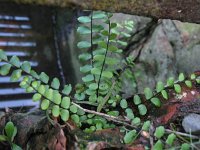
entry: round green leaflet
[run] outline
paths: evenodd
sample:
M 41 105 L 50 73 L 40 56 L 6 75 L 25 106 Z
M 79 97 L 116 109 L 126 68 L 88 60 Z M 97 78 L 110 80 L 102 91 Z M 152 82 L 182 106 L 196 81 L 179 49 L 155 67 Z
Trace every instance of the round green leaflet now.
M 145 105 L 144 104 L 140 104 L 139 106 L 138 104 L 138 108 L 140 115 L 144 116 L 142 115 L 146 115 L 147 111 L 147 109 Z
M 153 93 L 151 89 L 149 88 L 145 88 L 144 91 L 145 96 L 147 100 L 151 98 L 153 95 Z
M 70 107 L 70 111 L 73 113 L 77 113 L 78 109 L 77 106 L 76 106 L 72 104 Z
M 71 102 L 70 97 L 63 97 L 61 103 L 61 107 L 66 108 L 64 109 L 68 109 L 70 106 Z
M 69 111 L 64 109 L 61 109 L 60 114 L 62 120 L 64 121 L 68 121 L 69 117 Z
M 52 114 L 54 117 L 58 117 L 60 113 L 60 109 L 58 105 L 54 105 L 52 108 Z
M 160 141 L 162 140 L 158 140 L 153 147 L 154 150 L 163 150 L 163 143 Z
M 163 136 L 165 132 L 165 128 L 162 126 L 158 126 L 160 127 L 157 127 L 155 132 L 154 135 L 155 136 L 159 139 Z
M 0 74 L 3 76 L 7 75 L 10 71 L 11 65 L 9 64 L 5 64 L 3 65 L 2 65 L 0 70 Z
M 78 115 L 77 114 L 73 114 L 72 116 L 71 114 L 71 118 L 77 125 L 80 121 L 80 119 Z
M 50 104 L 49 100 L 45 99 L 43 101 L 42 99 L 41 108 L 43 110 L 47 110 L 48 109 Z
M 127 132 L 125 136 L 124 137 L 124 142 L 127 144 L 129 144 L 133 142 L 137 134 L 137 131 L 136 130 L 132 130 L 128 132 Z
M 138 95 L 134 95 L 134 99 L 133 100 L 135 105 L 139 105 L 141 102 L 141 100 L 139 96 Z
M 41 100 L 42 96 L 40 95 L 42 94 L 36 93 L 32 96 L 34 97 L 32 98 L 34 102 L 38 102 L 37 101 Z
M 121 109 L 122 107 L 124 109 L 128 107 L 128 103 L 127 103 L 126 99 L 122 99 L 120 102 Z
M 166 142 L 168 145 L 172 146 L 173 143 L 176 138 L 176 135 L 174 133 L 170 133 L 172 134 L 168 135 Z

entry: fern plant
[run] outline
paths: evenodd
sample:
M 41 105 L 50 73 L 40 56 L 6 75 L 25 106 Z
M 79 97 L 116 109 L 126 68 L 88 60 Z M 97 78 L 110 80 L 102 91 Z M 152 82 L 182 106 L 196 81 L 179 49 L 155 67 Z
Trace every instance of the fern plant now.
M 34 92 L 33 99 L 34 102 L 41 101 L 40 106 L 42 110 L 46 111 L 47 115 L 52 123 L 51 117 L 60 119 L 65 122 L 70 119 L 80 127 L 84 124 L 88 125 L 82 129 L 88 133 L 108 128 L 121 127 L 121 130 L 124 134 L 123 142 L 127 144 L 131 143 L 144 132 L 149 132 L 152 122 L 147 119 L 148 109 L 149 108 L 155 109 L 163 104 L 163 99 L 168 100 L 169 98 L 169 90 L 173 89 L 177 95 L 181 94 L 181 85 L 184 83 L 187 87 L 191 88 L 194 83 L 200 84 L 200 80 L 193 73 L 190 78 L 185 78 L 184 74 L 180 73 L 178 80 L 174 82 L 174 78 L 169 78 L 166 85 L 160 81 L 157 83 L 155 91 L 152 91 L 149 87 L 145 88 L 143 94 L 137 94 L 132 97 L 131 100 L 124 99 L 121 94 L 122 80 L 121 74 L 132 67 L 134 67 L 133 58 L 129 57 L 121 59 L 122 49 L 118 48 L 128 45 L 121 39 L 132 36 L 129 33 L 133 26 L 133 22 L 127 22 L 125 26 L 126 30 L 122 32 L 117 32 L 117 29 L 121 28 L 120 25 L 111 21 L 112 13 L 98 12 L 93 12 L 88 16 L 82 16 L 77 19 L 82 24 L 78 27 L 77 32 L 86 37 L 85 40 L 79 42 L 77 45 L 83 52 L 78 56 L 83 65 L 80 70 L 84 75 L 82 78 L 83 83 L 77 84 L 75 88 L 75 94 L 71 94 L 73 87 L 69 84 L 61 88 L 59 79 L 55 77 L 51 81 L 47 74 L 43 72 L 39 74 L 31 68 L 30 62 L 25 61 L 21 63 L 21 62 L 17 56 L 13 56 L 9 59 L 3 50 L 0 50 L 0 61 L 6 62 L 0 69 L 0 74 L 3 76 L 7 75 L 11 72 L 10 80 L 14 82 L 20 81 L 19 86 L 23 88 L 28 92 Z M 170 133 L 162 126 L 156 128 L 154 133 L 155 141 L 154 149 L 163 149 L 163 144 L 170 146 L 173 146 L 174 140 L 178 137 L 176 132 Z M 167 136 L 166 143 L 161 140 L 165 133 Z M 184 141 L 183 148 L 186 145 Z M 21 79 L 22 74 L 25 76 Z

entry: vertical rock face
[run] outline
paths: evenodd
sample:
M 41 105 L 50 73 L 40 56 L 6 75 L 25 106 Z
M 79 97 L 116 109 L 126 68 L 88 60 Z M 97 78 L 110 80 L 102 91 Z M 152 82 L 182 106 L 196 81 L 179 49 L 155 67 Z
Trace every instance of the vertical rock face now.
M 181 72 L 188 74 L 200 69 L 200 58 L 199 60 L 200 52 L 199 50 L 200 46 L 200 25 L 187 23 L 182 23 L 178 21 L 167 20 L 163 20 L 156 25 L 156 26 L 152 31 L 151 35 L 146 35 L 148 39 L 142 43 L 144 47 L 140 49 L 140 54 L 137 63 L 137 67 L 141 70 L 140 75 L 137 79 L 139 93 L 143 90 L 144 86 L 148 86 L 152 88 L 154 87 L 157 81 L 164 81 L 170 76 L 177 76 Z M 137 49 L 130 47 L 131 54 L 134 55 Z M 140 47 L 140 43 L 136 43 L 136 47 Z

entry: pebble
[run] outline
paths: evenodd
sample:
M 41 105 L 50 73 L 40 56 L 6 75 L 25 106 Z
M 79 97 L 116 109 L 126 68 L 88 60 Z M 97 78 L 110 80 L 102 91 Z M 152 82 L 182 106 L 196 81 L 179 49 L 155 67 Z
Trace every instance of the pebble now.
M 182 120 L 182 125 L 185 131 L 185 132 L 189 133 L 191 132 L 193 134 L 200 134 L 200 115 L 192 113 L 193 114 L 190 114 L 184 117 L 183 122 Z

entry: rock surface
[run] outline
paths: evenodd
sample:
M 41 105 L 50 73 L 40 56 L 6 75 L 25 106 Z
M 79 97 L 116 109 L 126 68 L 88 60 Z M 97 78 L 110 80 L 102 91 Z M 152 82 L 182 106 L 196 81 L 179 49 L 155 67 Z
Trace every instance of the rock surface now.
M 194 134 L 200 134 L 200 115 L 192 113 L 192 114 L 187 115 L 189 116 L 184 117 L 183 122 L 182 120 L 182 125 L 184 129 L 187 133 L 191 133 L 190 132 Z

